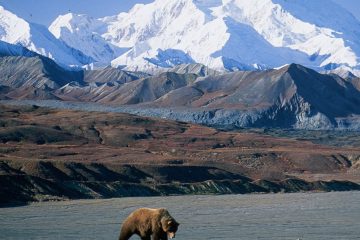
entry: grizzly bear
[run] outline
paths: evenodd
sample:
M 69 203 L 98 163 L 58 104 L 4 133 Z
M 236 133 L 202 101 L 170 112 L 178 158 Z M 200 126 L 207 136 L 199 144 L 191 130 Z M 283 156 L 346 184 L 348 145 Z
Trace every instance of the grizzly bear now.
M 140 236 L 142 240 L 151 240 L 151 236 L 153 240 L 168 240 L 168 238 L 174 238 L 179 225 L 173 217 L 169 213 L 165 208 L 156 209 L 146 208 L 140 208 L 131 213 L 125 220 L 122 225 L 119 240 L 128 240 L 132 235 L 136 234 Z

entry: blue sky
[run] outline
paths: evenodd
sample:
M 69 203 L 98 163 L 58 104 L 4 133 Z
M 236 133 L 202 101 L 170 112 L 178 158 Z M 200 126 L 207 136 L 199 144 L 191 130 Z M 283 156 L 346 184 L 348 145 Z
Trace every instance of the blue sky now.
M 149 3 L 155 0 L 0 0 L 0 5 L 4 7 L 19 16 L 29 21 L 42 24 L 48 26 L 58 15 L 68 13 L 69 11 L 75 13 L 83 13 L 95 17 L 101 17 L 115 15 L 124 11 L 128 11 L 131 7 L 137 3 Z
M 19 16 L 29 21 L 42 24 L 48 26 L 58 15 L 70 12 L 77 13 L 84 13 L 94 17 L 103 17 L 117 14 L 124 11 L 128 11 L 131 7 L 137 3 L 148 3 L 154 0 L 0 0 L 0 5 L 13 12 Z M 331 0 L 336 2 L 349 10 L 360 20 L 360 0 Z

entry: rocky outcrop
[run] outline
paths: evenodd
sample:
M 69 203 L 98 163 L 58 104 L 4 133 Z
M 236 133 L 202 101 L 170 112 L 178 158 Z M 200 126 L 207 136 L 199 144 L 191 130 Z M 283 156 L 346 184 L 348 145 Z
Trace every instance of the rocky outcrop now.
M 176 66 L 173 68 L 167 70 L 165 71 L 174 72 L 180 74 L 188 74 L 190 73 L 195 74 L 201 77 L 212 76 L 216 75 L 220 75 L 223 73 L 210 68 L 202 64 L 196 63 L 194 64 L 183 64 Z

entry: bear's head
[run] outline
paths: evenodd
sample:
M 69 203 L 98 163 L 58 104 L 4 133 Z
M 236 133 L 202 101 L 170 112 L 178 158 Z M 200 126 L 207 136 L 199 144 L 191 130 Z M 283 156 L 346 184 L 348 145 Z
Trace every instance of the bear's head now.
M 175 219 L 171 218 L 163 218 L 161 222 L 163 231 L 167 234 L 168 238 L 173 239 L 171 238 L 175 238 L 176 231 L 178 230 L 179 223 L 176 222 Z

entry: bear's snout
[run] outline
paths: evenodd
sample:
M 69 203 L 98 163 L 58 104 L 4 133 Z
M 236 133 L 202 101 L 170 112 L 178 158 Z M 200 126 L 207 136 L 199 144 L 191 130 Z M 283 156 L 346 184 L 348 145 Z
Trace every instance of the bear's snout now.
M 169 238 L 171 239 L 175 238 L 175 233 L 173 232 L 169 232 L 168 235 Z

